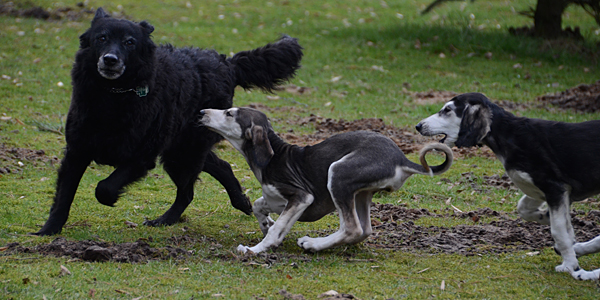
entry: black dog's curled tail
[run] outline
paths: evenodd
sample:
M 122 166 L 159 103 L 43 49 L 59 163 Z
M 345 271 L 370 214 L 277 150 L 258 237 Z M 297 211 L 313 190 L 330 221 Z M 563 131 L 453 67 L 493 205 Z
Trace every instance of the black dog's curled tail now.
M 426 145 L 420 150 L 419 155 L 419 159 L 421 164 L 425 170 L 431 176 L 440 174 L 445 172 L 451 167 L 453 160 L 453 152 L 449 147 L 444 144 L 438 143 L 432 143 Z M 429 166 L 425 158 L 426 154 L 433 150 L 440 151 L 444 153 L 446 158 L 444 162 L 437 166 Z
M 256 87 L 271 93 L 274 88 L 292 78 L 300 67 L 300 62 L 303 55 L 302 48 L 296 39 L 284 34 L 276 43 L 270 43 L 265 46 L 253 50 L 237 52 L 233 57 L 228 59 L 232 65 L 235 76 L 236 84 L 246 89 Z

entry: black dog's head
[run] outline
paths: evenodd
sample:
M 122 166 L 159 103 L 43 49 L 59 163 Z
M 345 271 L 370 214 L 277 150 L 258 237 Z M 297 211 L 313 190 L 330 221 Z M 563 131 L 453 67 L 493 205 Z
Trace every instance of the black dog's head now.
M 239 152 L 243 154 L 249 163 L 256 166 L 260 169 L 264 168 L 273 157 L 274 153 L 268 138 L 268 134 L 271 129 L 271 126 L 265 114 L 257 110 L 250 108 L 231 108 L 226 110 L 210 109 L 205 109 L 200 112 L 201 118 L 200 120 L 201 124 L 220 134 L 232 144 Z
M 150 35 L 153 31 L 154 27 L 145 21 L 138 23 L 126 20 L 117 19 L 113 18 L 100 7 L 96 13 L 90 27 L 85 33 L 80 36 L 80 52 L 87 52 L 97 59 L 97 72 L 104 78 L 111 80 L 119 79 L 128 69 L 137 70 L 139 66 L 148 62 L 153 56 L 155 45 L 151 40 Z
M 445 104 L 439 112 L 421 121 L 416 127 L 417 131 L 426 136 L 441 135 L 445 136 L 440 142 L 445 143 L 451 146 L 455 145 L 458 147 L 469 147 L 481 144 L 482 141 L 489 132 L 492 121 L 492 103 L 482 93 L 465 93 L 453 98 Z

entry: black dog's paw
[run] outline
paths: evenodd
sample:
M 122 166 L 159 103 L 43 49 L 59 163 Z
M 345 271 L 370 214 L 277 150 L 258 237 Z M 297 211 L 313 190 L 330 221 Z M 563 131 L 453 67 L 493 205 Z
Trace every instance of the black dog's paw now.
M 144 225 L 152 227 L 165 226 L 169 226 L 179 222 L 185 222 L 185 216 L 180 215 L 174 216 L 176 215 L 170 215 L 169 211 L 168 210 L 165 214 L 158 218 L 154 220 L 147 220 L 143 222 Z
M 35 236 L 49 236 L 57 234 L 61 232 L 60 228 L 59 230 L 45 229 L 47 230 L 42 229 L 37 232 L 28 233 L 28 235 Z
M 96 198 L 101 204 L 109 206 L 114 206 L 122 192 L 118 190 L 113 188 L 104 180 L 100 181 L 96 188 L 95 193 Z
M 240 198 L 235 200 L 232 199 L 231 202 L 232 206 L 237 209 L 241 211 L 247 215 L 251 215 L 253 213 L 252 209 L 252 205 L 248 196 L 244 194 L 242 194 Z

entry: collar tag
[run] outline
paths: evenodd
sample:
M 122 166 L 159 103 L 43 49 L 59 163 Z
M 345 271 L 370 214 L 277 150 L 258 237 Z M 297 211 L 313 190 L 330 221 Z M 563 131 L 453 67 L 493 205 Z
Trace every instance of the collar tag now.
M 146 84 L 146 86 L 140 86 L 135 89 L 136 94 L 140 97 L 146 97 L 149 92 L 149 88 Z

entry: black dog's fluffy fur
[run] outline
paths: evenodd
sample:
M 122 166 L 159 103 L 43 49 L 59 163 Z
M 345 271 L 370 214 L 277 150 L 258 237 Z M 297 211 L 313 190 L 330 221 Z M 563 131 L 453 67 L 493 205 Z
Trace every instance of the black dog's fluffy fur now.
M 66 126 L 66 149 L 58 175 L 56 193 L 47 223 L 35 234 L 48 235 L 59 233 L 66 222 L 72 202 L 80 180 L 91 161 L 116 167 L 115 171 L 97 185 L 95 195 L 100 203 L 113 206 L 126 186 L 145 176 L 154 166 L 159 155 L 165 169 L 177 187 L 177 196 L 171 208 L 160 217 L 145 224 L 153 226 L 174 224 L 193 198 L 193 186 L 200 172 L 205 171 L 218 180 L 226 188 L 233 206 L 247 214 L 251 214 L 251 204 L 244 194 L 228 163 L 218 158 L 211 150 L 212 146 L 222 139 L 218 134 L 196 124 L 199 111 L 204 108 L 230 108 L 236 85 L 246 88 L 256 87 L 268 91 L 292 77 L 299 66 L 303 51 L 296 39 L 285 36 L 276 42 L 254 50 L 240 52 L 229 58 L 214 51 L 195 48 L 175 48 L 169 45 L 157 47 L 151 40 L 152 26 L 144 21 L 137 23 L 111 17 L 99 8 L 89 29 L 80 38 L 80 45 L 72 71 L 73 93 Z

